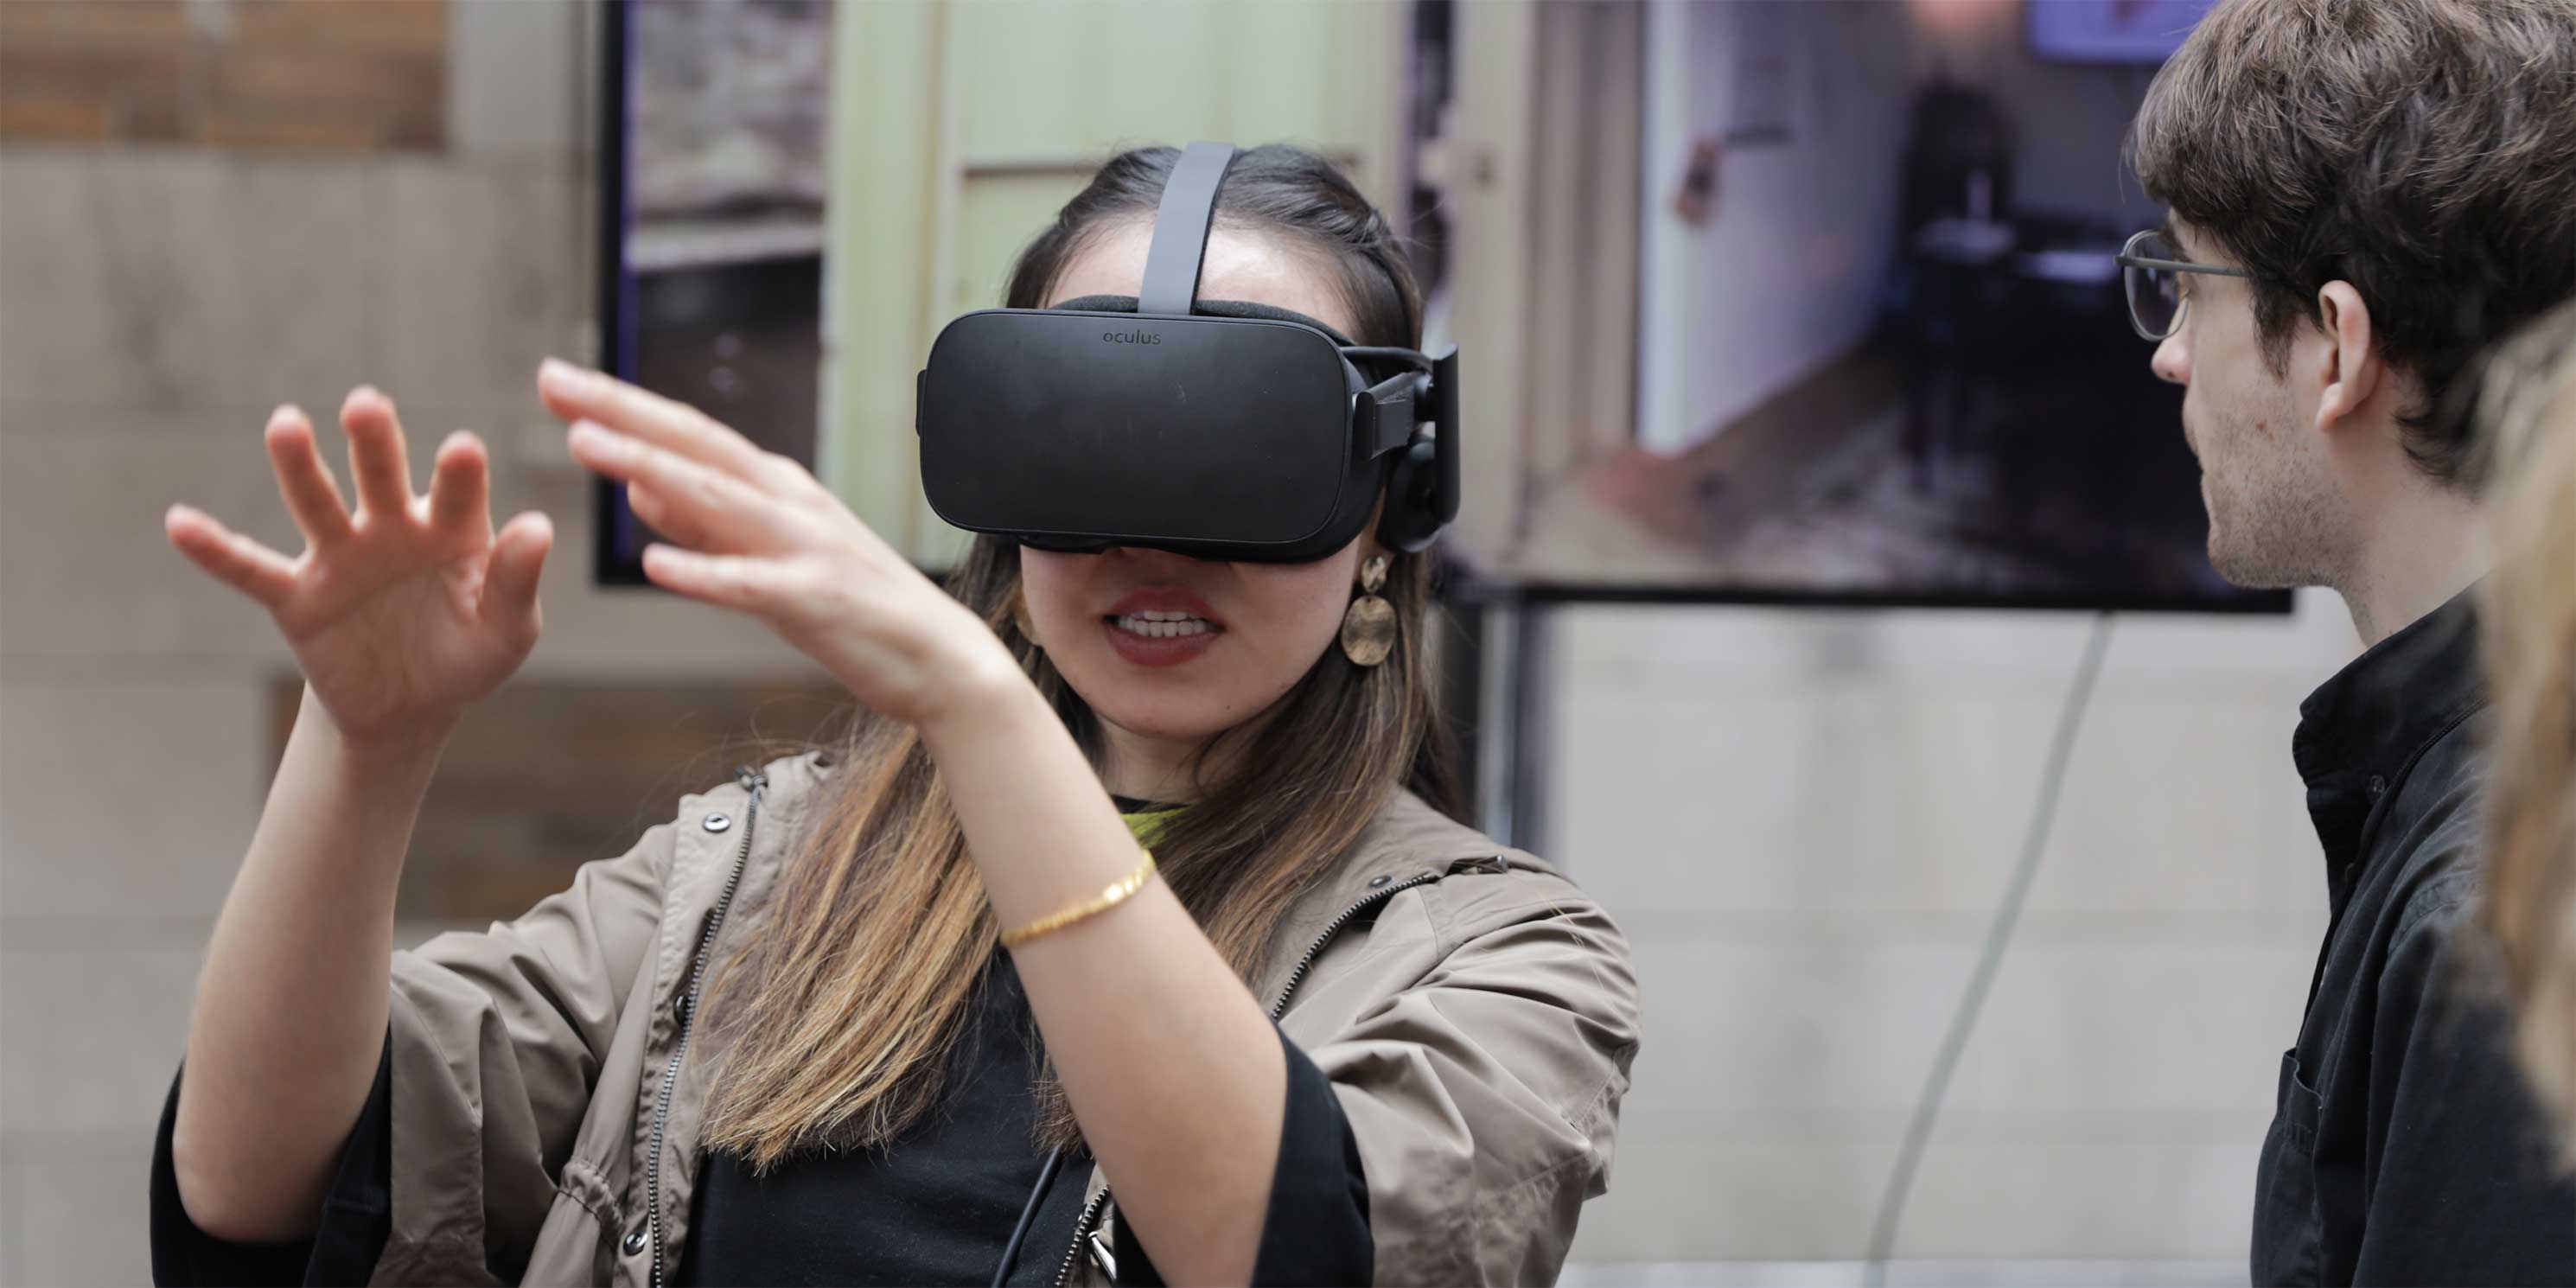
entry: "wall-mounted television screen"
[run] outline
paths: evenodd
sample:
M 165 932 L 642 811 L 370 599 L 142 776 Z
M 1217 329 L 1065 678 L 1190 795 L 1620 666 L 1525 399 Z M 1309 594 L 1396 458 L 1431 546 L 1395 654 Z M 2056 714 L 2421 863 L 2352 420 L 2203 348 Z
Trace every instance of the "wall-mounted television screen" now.
M 2122 141 L 2158 63 L 2204 6 L 2175 0 L 1865 0 L 1859 3 L 1649 0 L 1644 20 L 1634 427 L 1604 447 L 1531 453 L 1512 489 L 1509 531 L 1468 554 L 1483 578 L 1573 597 L 2261 611 L 2286 608 L 2287 595 L 2232 588 L 2209 565 L 2198 469 L 2181 429 L 2181 390 L 2151 373 L 2152 348 L 2130 328 L 2115 255 L 2128 235 L 2164 217 L 2125 170 Z

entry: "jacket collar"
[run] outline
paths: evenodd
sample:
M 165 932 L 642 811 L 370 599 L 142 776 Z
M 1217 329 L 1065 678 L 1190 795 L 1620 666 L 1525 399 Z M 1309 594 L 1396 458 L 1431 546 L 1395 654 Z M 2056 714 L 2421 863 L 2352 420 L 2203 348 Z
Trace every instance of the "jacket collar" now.
M 2310 811 L 2330 861 L 2352 856 L 2372 809 L 2422 751 L 2478 711 L 2485 702 L 2476 611 L 2477 587 L 2473 587 L 2367 650 L 2303 702 L 2292 754 L 2307 788 Z
M 1555 876 L 1554 870 L 1535 856 L 1503 846 L 1474 829 L 1454 821 L 1409 790 L 1399 787 L 1373 818 L 1333 871 L 1298 898 L 1281 922 L 1260 978 L 1259 999 L 1269 1006 L 1306 950 L 1337 918 L 1394 889 L 1468 870 L 1492 871 L 1521 870 Z
M 1419 877 L 1441 877 L 1463 866 L 1486 865 L 1501 857 L 1511 867 L 1554 872 L 1535 856 L 1506 849 L 1487 835 L 1453 820 L 1409 790 L 1399 787 L 1366 827 L 1336 870 L 1299 901 L 1298 915 L 1312 908 L 1330 907 L 1332 916 L 1387 885 Z

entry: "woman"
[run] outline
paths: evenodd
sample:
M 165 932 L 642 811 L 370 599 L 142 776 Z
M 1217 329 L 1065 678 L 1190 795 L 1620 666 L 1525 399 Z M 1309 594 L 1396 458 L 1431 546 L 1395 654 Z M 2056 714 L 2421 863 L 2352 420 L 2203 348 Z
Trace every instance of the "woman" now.
M 2496 714 L 2487 921 L 2500 946 L 2520 1017 L 2521 1050 L 2527 1070 L 2569 1130 L 2562 1140 L 2576 1164 L 2576 574 L 2570 571 L 2576 556 L 2576 301 L 2543 316 L 2496 352 L 2477 391 L 2477 414 L 2490 463 L 2490 502 L 2499 562 L 2486 587 L 2486 646 Z
M 442 445 L 427 498 L 412 496 L 391 404 L 363 388 L 343 408 L 360 504 L 350 515 L 291 409 L 270 420 L 268 448 L 309 550 L 292 563 L 181 507 L 168 520 L 177 547 L 272 610 L 309 680 L 303 709 L 211 948 L 155 1174 L 156 1263 L 164 1278 L 234 1275 L 597 1283 L 1117 1281 L 1464 1282 L 1552 1278 L 1586 1196 L 1601 1191 L 1638 1025 L 1634 980 L 1619 931 L 1566 881 L 1437 812 L 1444 774 L 1426 669 L 1427 557 L 1382 551 L 1369 534 L 1314 564 L 1212 564 L 1148 549 L 1059 554 L 980 537 L 948 594 L 919 575 L 807 474 L 696 413 L 600 375 L 549 362 L 538 384 L 583 465 L 626 483 L 640 516 L 677 543 L 647 550 L 645 572 L 665 588 L 761 619 L 847 684 L 867 715 L 842 747 L 743 772 L 516 922 L 389 955 L 394 881 L 423 786 L 457 712 L 501 683 L 536 640 L 535 581 L 550 538 L 541 515 L 489 529 L 483 449 L 462 434 Z M 1276 146 L 1239 155 L 1219 197 L 1199 294 L 1296 311 L 1372 346 L 1418 345 L 1420 300 L 1384 223 L 1328 163 Z M 1116 156 L 1021 255 L 1008 290 L 1016 308 L 1137 290 L 1170 148 Z M 1354 601 L 1390 600 L 1401 638 L 1386 656 L 1336 643 Z

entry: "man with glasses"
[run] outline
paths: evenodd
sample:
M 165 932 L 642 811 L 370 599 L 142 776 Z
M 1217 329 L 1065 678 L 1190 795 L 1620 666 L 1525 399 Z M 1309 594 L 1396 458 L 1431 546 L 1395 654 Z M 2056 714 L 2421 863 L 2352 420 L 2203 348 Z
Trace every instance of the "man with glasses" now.
M 2484 573 L 2477 458 L 2447 401 L 2481 347 L 2576 291 L 2576 0 L 2225 0 L 2156 76 L 2131 134 L 2131 159 L 2147 192 L 2172 212 L 2166 228 L 2137 235 L 2120 254 L 2134 326 L 2156 345 L 2152 369 L 2186 388 L 2182 431 L 2201 464 L 2213 564 L 2241 586 L 2333 588 L 2347 606 L 2367 651 L 2305 702 L 2292 748 L 2324 853 L 2331 918 L 2301 1030 L 2278 1070 L 2275 1118 L 2258 1163 L 2251 1272 L 2256 1283 L 2576 1283 L 2576 1190 L 2553 1171 L 2551 1135 L 2510 1059 L 2483 943 L 2468 924 L 2477 889 L 2481 696 L 2472 586 Z

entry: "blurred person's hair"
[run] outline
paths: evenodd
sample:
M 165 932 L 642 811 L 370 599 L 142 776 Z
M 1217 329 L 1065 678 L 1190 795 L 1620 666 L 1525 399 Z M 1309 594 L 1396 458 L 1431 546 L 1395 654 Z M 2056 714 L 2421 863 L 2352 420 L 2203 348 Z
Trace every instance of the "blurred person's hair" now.
M 805 835 L 761 903 L 757 932 L 719 977 L 707 1009 L 724 1074 L 715 1080 L 703 1139 L 764 1169 L 800 1150 L 880 1146 L 936 1111 L 998 932 L 951 803 L 916 730 L 860 713 L 802 827 Z M 1398 788 L 1409 788 L 1454 817 L 1461 810 L 1452 741 L 1437 715 L 1428 644 L 1434 550 L 1394 554 L 1382 592 L 1398 615 L 1398 647 L 1382 666 L 1360 667 L 1331 646 L 1264 721 L 1235 727 L 1202 751 L 1199 773 L 1226 747 L 1235 770 L 1158 829 L 1152 850 L 1162 877 L 1240 976 L 1256 975 L 1294 898 L 1329 872 Z M 1421 342 L 1422 300 L 1398 238 L 1368 201 L 1329 160 L 1293 146 L 1265 145 L 1237 153 L 1217 198 L 1213 226 L 1275 238 L 1330 275 L 1350 304 L 1360 345 L 1417 348 Z M 1066 264 L 1106 231 L 1152 221 L 1179 150 L 1153 146 L 1113 155 L 1020 254 L 1005 290 L 1008 308 L 1043 308 Z M 977 537 L 947 588 L 1002 639 L 1096 764 L 1103 749 L 1101 720 L 1016 621 L 1021 585 L 1018 544 L 987 534 Z M 1071 1147 L 1080 1136 L 1062 1087 L 1049 1071 L 1039 1089 L 1041 1142 Z
M 2283 373 L 2295 328 L 2318 322 L 2316 295 L 2331 280 L 2349 281 L 2366 303 L 2383 358 L 2415 377 L 2425 396 L 2403 414 L 2406 450 L 2426 475 L 2447 485 L 2477 486 L 2467 430 L 2434 413 L 2464 369 L 2484 347 L 2576 290 L 2576 0 L 2225 0 L 2201 20 L 2178 53 L 2158 72 L 2128 137 L 2129 159 L 2147 193 L 2249 270 L 2261 348 L 2274 375 Z
M 2484 591 L 2484 639 L 2495 713 L 2484 920 L 2500 948 L 2508 987 L 2518 1010 L 2519 1049 L 2534 1083 L 2559 1113 L 2567 1163 L 2576 1166 L 2576 302 L 2570 300 L 2497 349 L 2473 392 L 2472 409 L 2462 418 L 2478 439 L 2488 472 L 2490 516 L 2499 562 Z

